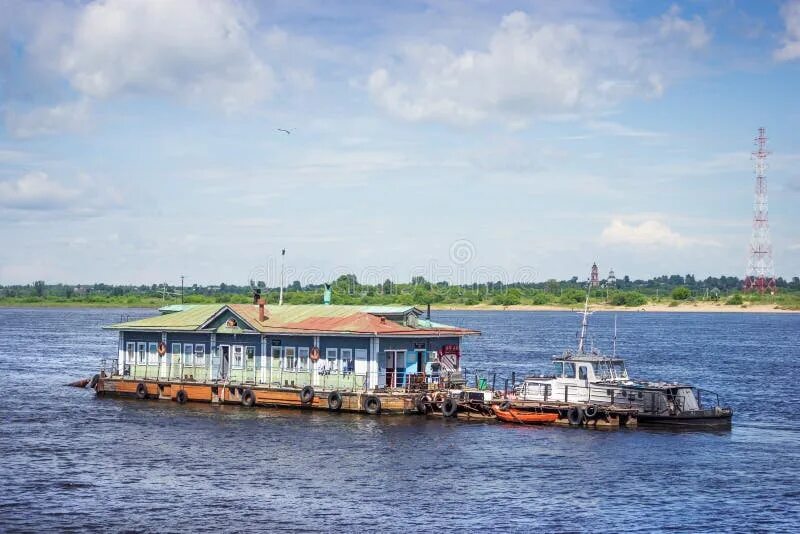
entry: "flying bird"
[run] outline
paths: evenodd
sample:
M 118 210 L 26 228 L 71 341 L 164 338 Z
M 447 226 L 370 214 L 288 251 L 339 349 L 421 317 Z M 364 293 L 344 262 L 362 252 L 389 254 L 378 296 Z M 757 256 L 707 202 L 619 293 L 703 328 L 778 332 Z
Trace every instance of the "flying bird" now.
M 288 135 L 292 133 L 290 131 L 286 129 L 278 128 L 277 131 L 285 132 Z

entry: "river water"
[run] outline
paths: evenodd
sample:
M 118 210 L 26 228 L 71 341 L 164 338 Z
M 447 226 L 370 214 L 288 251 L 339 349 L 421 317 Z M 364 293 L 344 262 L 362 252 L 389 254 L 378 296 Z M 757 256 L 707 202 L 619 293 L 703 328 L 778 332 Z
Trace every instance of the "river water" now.
M 672 431 L 645 429 L 606 431 L 552 427 L 527 427 L 396 416 L 378 417 L 175 403 L 95 398 L 93 391 L 64 387 L 65 382 L 95 374 L 100 359 L 116 353 L 116 333 L 99 329 L 126 314 L 139 318 L 153 313 L 147 310 L 79 309 L 0 309 L 0 372 L 4 393 L 0 411 L 0 530 L 222 531 L 285 530 L 326 531 L 617 531 L 800 531 L 800 314 L 620 313 L 617 353 L 626 358 L 631 376 L 689 381 L 718 392 L 735 410 L 733 430 L 720 432 Z M 463 365 L 521 375 L 535 368 L 545 370 L 552 355 L 575 345 L 576 315 L 565 312 L 434 312 L 434 320 L 479 329 L 484 335 L 465 341 Z M 610 350 L 613 314 L 597 313 L 591 317 L 595 346 Z

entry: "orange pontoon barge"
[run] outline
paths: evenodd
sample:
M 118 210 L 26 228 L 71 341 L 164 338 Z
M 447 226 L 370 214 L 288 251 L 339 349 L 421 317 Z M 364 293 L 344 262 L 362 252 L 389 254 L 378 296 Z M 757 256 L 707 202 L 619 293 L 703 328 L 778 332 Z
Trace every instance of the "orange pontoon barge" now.
M 254 297 L 254 304 L 185 305 L 162 308 L 162 315 L 110 325 L 106 329 L 119 331 L 118 356 L 105 365 L 95 386 L 98 395 L 127 396 L 148 399 L 235 404 L 246 406 L 279 406 L 375 413 L 410 413 L 419 411 L 419 401 L 425 391 L 436 390 L 450 376 L 460 374 L 461 338 L 480 332 L 437 323 L 422 317 L 422 311 L 412 306 L 268 305 Z

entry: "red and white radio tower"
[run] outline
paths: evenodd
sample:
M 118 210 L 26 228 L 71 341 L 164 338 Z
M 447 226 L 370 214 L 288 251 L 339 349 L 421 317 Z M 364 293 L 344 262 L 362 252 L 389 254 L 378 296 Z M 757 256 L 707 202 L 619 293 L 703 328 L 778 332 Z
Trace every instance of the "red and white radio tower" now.
M 761 294 L 768 290 L 771 295 L 775 293 L 776 285 L 775 281 L 771 239 L 769 229 L 767 183 L 765 172 L 767 167 L 766 160 L 769 153 L 766 148 L 767 139 L 764 127 L 758 129 L 758 135 L 755 139 L 756 150 L 752 154 L 755 164 L 756 179 L 753 224 L 749 258 L 744 285 L 744 291 L 757 291 Z

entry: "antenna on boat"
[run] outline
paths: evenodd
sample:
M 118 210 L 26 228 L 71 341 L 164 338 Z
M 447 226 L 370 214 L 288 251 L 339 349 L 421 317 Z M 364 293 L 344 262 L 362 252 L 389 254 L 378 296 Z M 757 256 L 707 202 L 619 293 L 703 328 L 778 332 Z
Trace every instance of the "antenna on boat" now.
M 616 350 L 617 328 L 617 316 L 615 313 L 614 318 L 614 332 L 612 340 L 612 354 L 614 358 L 616 355 Z
M 578 349 L 578 354 L 583 354 L 585 345 L 586 338 L 586 334 L 588 329 L 589 303 L 589 298 L 590 294 L 591 284 L 587 284 L 587 292 L 586 296 L 580 335 Z

